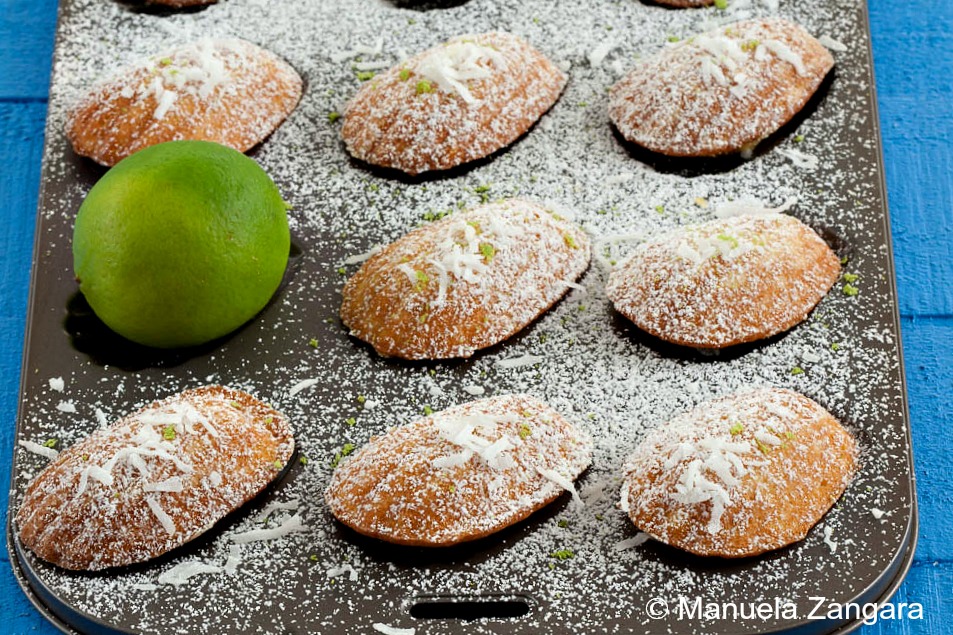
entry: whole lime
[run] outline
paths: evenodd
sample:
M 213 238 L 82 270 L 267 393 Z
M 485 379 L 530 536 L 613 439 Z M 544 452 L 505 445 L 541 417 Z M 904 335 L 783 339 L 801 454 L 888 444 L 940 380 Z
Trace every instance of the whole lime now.
M 148 346 L 166 348 L 199 345 L 229 333 L 255 316 L 268 302 L 280 284 L 289 257 L 290 235 L 285 203 L 273 181 L 256 162 L 237 151 L 216 143 L 200 141 L 175 141 L 149 147 L 121 161 L 96 183 L 85 199 L 76 218 L 73 239 L 74 271 L 81 290 L 97 316 L 111 329 L 130 340 Z

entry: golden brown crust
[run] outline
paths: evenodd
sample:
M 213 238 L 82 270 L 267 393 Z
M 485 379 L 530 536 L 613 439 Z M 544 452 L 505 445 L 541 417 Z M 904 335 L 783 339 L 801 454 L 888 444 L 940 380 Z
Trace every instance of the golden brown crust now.
M 96 432 L 60 454 L 27 488 L 15 519 L 20 542 L 43 559 L 68 569 L 96 570 L 150 560 L 203 534 L 217 521 L 255 496 L 278 475 L 293 453 L 294 439 L 284 415 L 248 394 L 216 385 L 189 390 L 155 403 Z
M 460 212 L 413 231 L 375 254 L 344 285 L 341 317 L 351 334 L 371 344 L 382 355 L 413 359 L 437 359 L 469 356 L 475 351 L 503 341 L 532 322 L 562 296 L 589 265 L 590 242 L 584 231 L 535 203 L 513 198 Z
M 591 463 L 592 442 L 587 435 L 541 401 L 526 395 L 507 395 L 460 405 L 396 428 L 374 439 L 342 463 L 335 471 L 324 497 L 336 518 L 359 533 L 397 544 L 434 547 L 451 545 L 484 537 L 523 519 L 560 496 L 567 485 L 580 475 Z
M 833 58 L 821 44 L 799 25 L 779 19 L 741 21 L 682 41 L 641 62 L 610 90 L 609 116 L 624 138 L 650 150 L 672 156 L 714 156 L 749 149 L 784 125 L 807 103 L 833 66 Z
M 793 217 L 781 214 L 739 216 L 682 228 L 654 242 L 641 244 L 634 254 L 613 271 L 607 284 L 607 295 L 618 311 L 648 333 L 671 343 L 700 348 L 721 348 L 760 339 L 786 331 L 802 321 L 825 295 L 840 275 L 840 262 L 836 255 L 814 231 Z
M 218 40 L 204 39 L 151 58 L 96 87 L 69 111 L 66 134 L 76 152 L 108 167 L 144 147 L 172 140 L 201 140 L 214 141 L 244 152 L 261 142 L 293 111 L 302 94 L 302 80 L 291 66 L 270 52 L 242 40 Z
M 716 399 L 653 430 L 626 463 L 622 499 L 634 524 L 658 540 L 701 556 L 742 557 L 757 555 L 801 540 L 843 493 L 857 468 L 857 446 L 853 438 L 822 406 L 790 390 L 762 389 Z
M 379 75 L 364 85 L 345 109 L 342 136 L 348 150 L 354 157 L 375 165 L 401 170 L 412 175 L 428 171 L 447 169 L 491 154 L 515 141 L 556 103 L 568 77 L 541 53 L 521 38 L 506 32 L 460 36 L 426 51 Z

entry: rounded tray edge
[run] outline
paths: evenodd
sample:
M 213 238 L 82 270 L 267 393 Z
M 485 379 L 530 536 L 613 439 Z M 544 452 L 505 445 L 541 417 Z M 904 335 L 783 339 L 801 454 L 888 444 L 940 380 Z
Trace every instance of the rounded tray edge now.
M 918 541 L 919 517 L 915 486 L 911 481 L 911 490 L 913 494 L 905 548 L 877 580 L 869 586 L 867 590 L 852 601 L 860 604 L 874 603 L 879 607 L 887 603 L 895 594 L 905 579 L 913 563 Z M 864 624 L 861 618 L 840 626 L 829 635 L 844 635 L 855 631 Z
M 18 584 L 30 602 L 44 618 L 60 631 L 68 635 L 134 635 L 128 631 L 118 630 L 99 620 L 73 609 L 63 602 L 40 581 L 26 562 L 21 545 L 14 535 L 12 524 L 12 508 L 8 513 L 8 521 L 6 526 L 7 550 L 10 557 L 11 569 Z

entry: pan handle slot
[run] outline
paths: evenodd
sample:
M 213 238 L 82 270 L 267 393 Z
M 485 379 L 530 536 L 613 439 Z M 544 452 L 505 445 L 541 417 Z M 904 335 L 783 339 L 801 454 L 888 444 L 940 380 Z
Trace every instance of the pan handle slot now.
M 531 612 L 531 599 L 520 596 L 487 596 L 431 596 L 414 598 L 410 603 L 409 614 L 416 619 L 434 619 L 468 621 L 485 619 L 496 620 L 509 620 L 522 618 Z

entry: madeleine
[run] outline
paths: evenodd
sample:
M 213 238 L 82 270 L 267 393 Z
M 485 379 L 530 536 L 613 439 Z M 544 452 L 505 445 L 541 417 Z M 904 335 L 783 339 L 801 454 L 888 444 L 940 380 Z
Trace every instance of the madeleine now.
M 371 441 L 355 453 L 344 459 L 334 472 L 324 498 L 336 519 L 363 535 L 399 544 L 430 547 L 447 546 L 478 539 L 508 527 L 558 498 L 565 490 L 574 493 L 573 481 L 591 464 L 592 444 L 590 437 L 541 401 L 526 395 L 506 395 L 459 405 L 393 429 Z
M 371 344 L 380 355 L 412 359 L 439 359 L 465 356 L 504 340 L 524 328 L 561 298 L 587 268 L 590 258 L 590 239 L 581 229 L 538 204 L 512 198 L 456 213 L 409 233 L 372 256 L 344 285 L 341 319 L 352 335 Z
M 740 557 L 753 556 L 800 541 L 842 495 L 857 468 L 857 444 L 851 435 L 819 404 L 790 390 L 767 388 L 719 398 L 679 416 L 650 432 L 624 466 L 622 505 L 636 527 L 665 543 L 701 556 Z
M 172 140 L 202 140 L 218 142 L 244 153 L 268 137 L 295 108 L 302 94 L 303 81 L 292 67 L 272 53 L 245 41 L 234 39 L 224 40 L 204 39 L 153 57 L 99 85 L 68 111 L 66 134 L 76 153 L 108 166 L 148 146 Z
M 437 170 L 443 170 L 487 156 L 514 142 L 556 103 L 567 81 L 567 76 L 541 53 L 521 38 L 505 32 L 460 36 L 426 51 L 379 75 L 364 85 L 345 108 L 342 137 L 349 152 L 356 158 L 374 165 L 400 170 L 411 175 Z
M 212 527 L 216 522 L 255 496 L 277 477 L 292 455 L 295 443 L 287 420 L 270 406 L 243 392 L 214 385 L 185 391 L 144 408 L 91 435 L 58 455 L 28 486 L 14 520 L 21 543 L 41 558 L 66 569 L 96 570 L 146 561 L 187 543 Z
M 605 292 L 617 310 L 643 330 L 667 342 L 691 347 L 717 349 L 764 338 L 786 331 L 802 321 L 825 295 L 840 275 L 839 258 L 814 231 L 793 217 L 774 213 L 762 215 L 744 215 L 681 228 L 656 241 L 642 244 L 610 274 Z
M 756 144 L 782 127 L 808 102 L 833 66 L 833 58 L 821 44 L 799 25 L 780 19 L 741 21 L 679 42 L 644 60 L 611 88 L 608 115 L 623 137 L 629 141 L 664 155 L 689 157 L 710 156 L 752 150 Z

